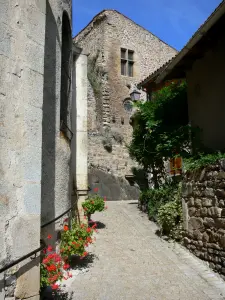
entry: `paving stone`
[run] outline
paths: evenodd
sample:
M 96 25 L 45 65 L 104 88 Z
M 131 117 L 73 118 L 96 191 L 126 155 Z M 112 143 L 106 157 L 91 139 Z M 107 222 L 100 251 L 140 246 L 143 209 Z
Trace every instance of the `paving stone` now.
M 107 226 L 99 231 L 96 237 L 96 244 L 90 246 L 89 250 L 94 256 L 94 260 L 88 266 L 89 272 L 85 273 L 80 272 L 77 276 L 75 276 L 67 288 L 67 292 L 72 293 L 71 299 L 76 300 L 82 300 L 86 299 L 95 300 L 171 300 L 189 300 L 193 299 L 198 300 L 225 299 L 225 282 L 205 264 L 188 251 L 187 249 L 176 243 L 170 243 L 159 238 L 155 233 L 157 226 L 148 220 L 147 216 L 139 211 L 135 202 L 131 201 L 110 201 L 108 204 L 108 210 L 102 213 L 94 214 L 93 219 L 103 223 Z

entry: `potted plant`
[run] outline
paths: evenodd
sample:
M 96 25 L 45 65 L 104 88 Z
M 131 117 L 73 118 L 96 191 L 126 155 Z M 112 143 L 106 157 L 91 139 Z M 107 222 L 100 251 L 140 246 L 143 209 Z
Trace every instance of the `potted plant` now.
M 90 195 L 82 204 L 82 206 L 84 210 L 84 212 L 88 219 L 88 222 L 92 221 L 91 220 L 91 215 L 95 213 L 97 211 L 101 212 L 102 211 L 106 209 L 105 203 L 106 199 L 98 195 Z
M 85 249 L 89 244 L 93 243 L 92 235 L 95 229 L 96 225 L 94 224 L 91 228 L 87 225 L 83 223 L 79 224 L 74 221 L 73 221 L 70 230 L 67 225 L 64 226 L 64 230 L 62 234 L 61 244 L 60 245 L 60 249 L 61 255 L 65 261 L 68 261 L 71 257 L 72 256 L 78 256 L 81 258 L 83 258 L 88 255 L 88 254 Z

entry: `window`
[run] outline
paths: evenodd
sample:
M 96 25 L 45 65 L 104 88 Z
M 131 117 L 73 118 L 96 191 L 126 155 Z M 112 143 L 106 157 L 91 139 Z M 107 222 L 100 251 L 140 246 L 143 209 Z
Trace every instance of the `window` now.
M 70 139 L 72 138 L 70 129 L 68 128 L 69 120 L 69 103 L 71 95 L 71 68 L 72 50 L 72 46 L 71 31 L 69 19 L 67 14 L 63 12 L 62 23 L 62 35 L 61 68 L 61 80 L 60 103 L 60 131 L 64 133 L 66 137 Z
M 121 49 L 121 75 L 132 77 L 134 76 L 134 71 L 133 73 L 134 65 L 134 51 L 122 48 Z

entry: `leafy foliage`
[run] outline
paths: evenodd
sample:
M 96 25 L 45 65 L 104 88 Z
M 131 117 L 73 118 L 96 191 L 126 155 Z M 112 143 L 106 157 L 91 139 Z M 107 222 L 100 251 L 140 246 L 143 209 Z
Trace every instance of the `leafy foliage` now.
M 156 188 L 160 182 L 160 177 L 164 176 L 165 171 L 164 166 L 164 161 L 177 155 L 185 157 L 190 155 L 190 132 L 191 128 L 188 124 L 188 116 L 187 101 L 186 82 L 179 84 L 172 84 L 155 93 L 154 96 L 154 101 L 137 104 L 138 111 L 135 116 L 135 124 L 133 132 L 132 142 L 129 146 L 129 152 L 131 157 L 133 158 L 146 169 L 151 170 L 153 174 L 153 178 Z
M 69 259 L 72 255 L 77 255 L 83 257 L 84 257 L 88 254 L 85 250 L 85 247 L 89 245 L 88 244 L 93 242 L 92 238 L 91 237 L 95 229 L 96 225 L 95 223 L 92 227 L 88 227 L 88 225 L 84 224 L 78 224 L 74 221 L 73 220 L 72 225 L 70 230 L 68 226 L 64 226 L 64 232 L 62 233 L 62 237 L 60 247 L 60 251 L 62 256 L 65 260 Z
M 101 212 L 102 211 L 105 209 L 105 202 L 104 198 L 103 198 L 98 195 L 90 195 L 82 204 L 82 206 L 86 215 L 90 215 L 96 212 L 97 211 Z
M 195 170 L 200 169 L 209 165 L 217 162 L 221 159 L 224 159 L 225 157 L 225 153 L 218 152 L 216 153 L 208 154 L 200 153 L 196 156 L 191 157 L 184 160 L 185 168 L 187 170 Z
M 182 236 L 183 229 L 182 224 L 183 217 L 182 216 L 182 208 L 180 196 L 181 196 L 181 187 L 179 187 L 177 193 L 176 198 L 173 200 L 165 204 L 160 206 L 158 210 L 158 222 L 162 228 L 162 232 L 167 235 L 176 240 L 180 240 Z
M 48 253 L 50 251 L 46 250 L 47 252 L 43 259 L 40 267 L 41 277 L 41 283 L 40 281 L 41 288 L 51 285 L 53 286 L 58 280 L 60 281 L 63 277 L 62 268 L 64 265 L 64 263 L 62 259 L 59 255 L 54 252 Z
M 148 211 L 149 219 L 152 220 L 157 221 L 158 215 L 158 211 L 161 206 L 162 205 L 174 199 L 174 195 L 176 191 L 176 186 L 172 184 L 164 184 L 158 189 L 150 189 L 141 193 L 140 198 L 140 203 L 143 204 L 147 204 L 148 206 Z

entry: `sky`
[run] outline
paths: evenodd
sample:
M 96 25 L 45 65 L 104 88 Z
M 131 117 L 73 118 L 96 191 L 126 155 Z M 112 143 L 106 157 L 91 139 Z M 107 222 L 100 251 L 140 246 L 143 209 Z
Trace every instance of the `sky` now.
M 157 36 L 164 41 L 178 50 L 180 51 L 194 33 L 204 22 L 208 17 L 221 2 L 221 0 L 143 0 L 73 0 L 73 37 L 88 24 L 94 16 L 104 9 L 113 9 L 117 10 Z

